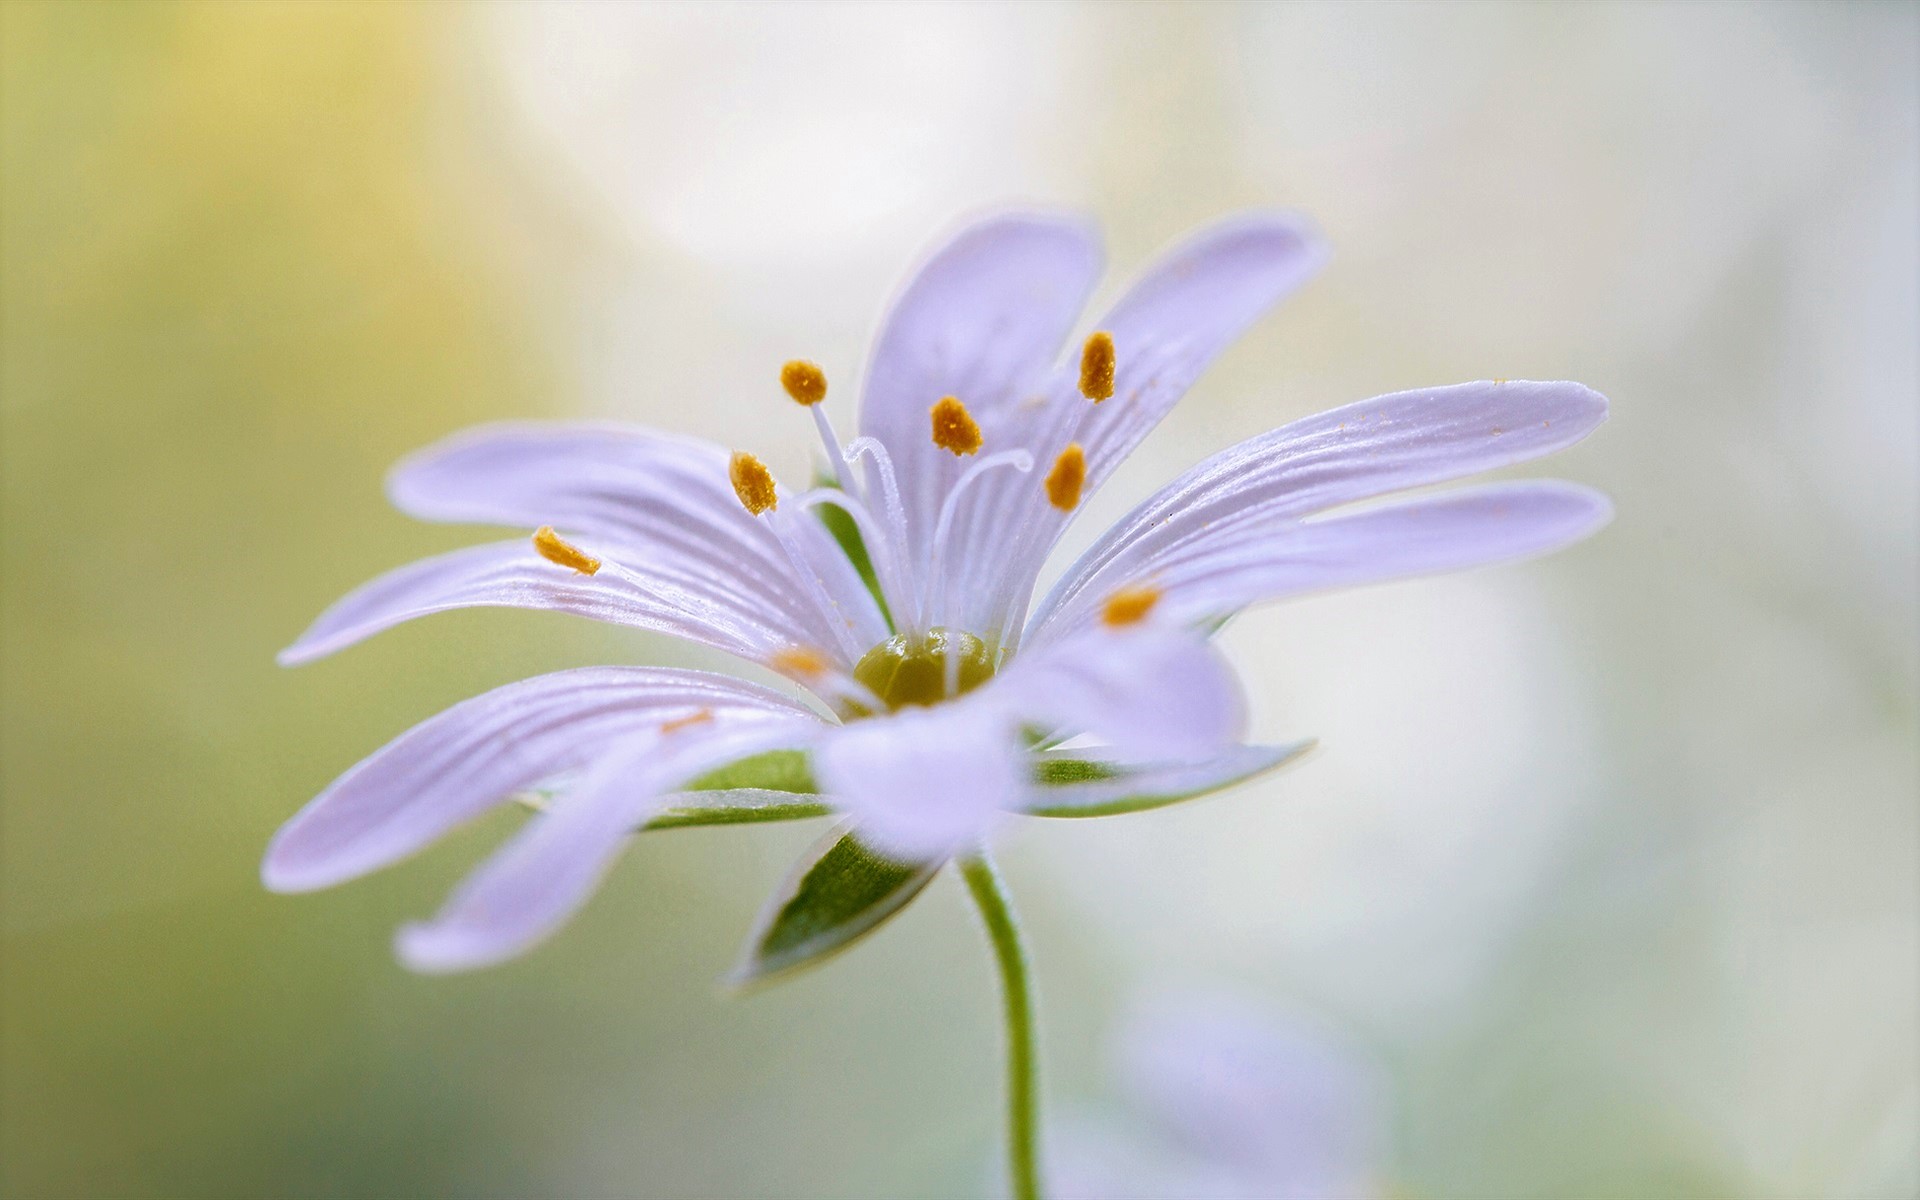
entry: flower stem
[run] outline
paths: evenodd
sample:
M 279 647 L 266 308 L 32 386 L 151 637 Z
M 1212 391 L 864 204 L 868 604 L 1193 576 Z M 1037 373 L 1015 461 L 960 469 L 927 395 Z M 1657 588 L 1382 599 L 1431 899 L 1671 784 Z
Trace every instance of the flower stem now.
M 1008 1160 L 1013 1200 L 1039 1200 L 1041 1193 L 1038 1166 L 1038 1078 L 1034 1008 L 1029 963 L 1018 922 L 1004 884 L 984 850 L 960 860 L 960 870 L 979 910 L 993 948 L 1000 975 L 1007 1042 L 1007 1120 Z

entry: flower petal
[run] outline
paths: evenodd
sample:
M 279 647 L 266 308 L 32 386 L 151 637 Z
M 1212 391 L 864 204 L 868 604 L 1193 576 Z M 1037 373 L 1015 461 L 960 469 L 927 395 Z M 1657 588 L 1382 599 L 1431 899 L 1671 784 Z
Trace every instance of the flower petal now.
M 981 695 L 981 702 L 995 704 L 1028 723 L 1101 737 L 1127 759 L 1143 760 L 1199 757 L 1225 749 L 1245 735 L 1246 705 L 1236 677 L 1218 651 L 1196 632 L 1152 623 L 1115 629 L 1095 628 L 1016 659 Z
M 650 579 L 641 572 L 620 573 L 605 569 L 590 577 L 546 561 L 524 540 L 471 547 L 412 563 L 370 581 L 331 606 L 278 659 L 284 665 L 298 665 L 321 658 L 403 622 L 439 612 L 472 607 L 511 607 L 563 612 L 673 635 L 761 662 L 783 647 L 811 643 L 811 631 L 782 610 L 751 611 L 748 605 L 723 603 L 712 593 L 699 593 L 663 577 Z
M 1028 626 L 1028 642 L 1038 644 L 1084 623 L 1089 604 L 1113 588 L 1149 575 L 1156 565 L 1191 542 L 1244 526 L 1307 515 L 1343 504 L 1523 462 L 1571 446 L 1605 421 L 1606 398 L 1577 383 L 1477 382 L 1391 394 L 1312 416 L 1243 442 L 1203 462 L 1131 511 L 1072 565 L 1036 610 Z M 1055 629 L 1056 617 L 1072 605 L 1076 618 Z
M 1123 459 L 1187 391 L 1211 362 L 1256 320 L 1318 271 L 1330 254 L 1311 222 L 1297 213 L 1245 213 L 1208 226 L 1162 255 L 1124 295 L 1098 327 L 1111 333 L 1116 347 L 1115 396 L 1097 406 L 1083 402 L 1069 409 L 1077 415 L 1077 432 L 1066 440 L 1080 440 L 1087 454 L 1089 491 Z
M 1116 351 L 1115 389 L 1113 397 L 1095 405 L 1080 395 L 1078 356 L 1056 368 L 1042 404 L 1032 408 L 1016 438 L 1045 469 L 1071 442 L 1082 445 L 1086 466 L 1081 504 L 1156 425 L 1219 354 L 1251 324 L 1320 269 L 1329 250 L 1306 217 L 1284 211 L 1239 214 L 1203 229 L 1160 256 L 1096 327 L 1111 334 Z M 1028 586 L 1073 513 L 1054 509 L 1037 481 L 1004 481 L 979 501 L 986 509 L 973 526 L 974 536 L 953 558 L 966 576 L 986 580 L 1016 574 Z M 984 601 L 1006 611 L 1026 604 L 1024 585 Z M 995 627 L 1015 614 L 1005 611 L 968 618 Z
M 1010 809 L 1019 807 L 1031 785 L 1016 726 L 997 708 L 963 700 L 859 721 L 829 733 L 815 752 L 815 772 L 822 786 L 853 817 L 860 839 L 882 853 L 904 862 L 938 861 L 983 842 Z
M 728 450 L 710 442 L 622 424 L 499 423 L 461 432 L 404 459 L 389 475 L 388 492 L 397 508 L 426 520 L 558 527 L 689 592 L 752 619 L 770 615 L 802 632 L 795 640 L 814 645 L 834 645 L 834 622 L 853 624 L 857 641 L 866 646 L 887 636 L 886 625 L 855 569 L 812 522 L 791 522 L 807 570 L 820 577 L 838 614 L 824 614 L 767 521 L 746 513 L 728 480 Z
M 262 866 L 263 881 L 274 892 L 306 891 L 330 886 L 402 860 L 521 789 L 583 766 L 602 754 L 610 742 L 703 712 L 716 719 L 747 715 L 814 719 L 792 701 L 762 687 L 719 675 L 672 669 L 602 667 L 563 671 L 510 684 L 465 701 L 411 729 L 345 773 L 283 826 L 271 843 Z
M 964 462 L 931 442 L 929 411 L 944 396 L 957 396 L 990 434 L 1013 402 L 1040 387 L 1099 276 L 1103 262 L 1097 232 L 1085 220 L 1054 214 L 1008 213 L 967 226 L 925 260 L 892 305 L 875 342 L 862 396 L 859 428 L 885 445 L 895 466 L 906 516 L 911 558 L 923 568 L 943 500 L 965 466 Z
M 742 726 L 721 719 L 665 735 L 644 734 L 593 766 L 574 793 L 549 812 L 537 817 L 463 883 L 431 921 L 404 926 L 395 940 L 402 962 L 416 971 L 439 973 L 489 966 L 520 954 L 555 931 L 587 901 L 637 826 L 666 803 L 668 790 L 718 763 L 788 742 L 817 728 L 803 720 L 760 713 L 745 716 Z
M 1546 480 L 1472 487 L 1343 516 L 1288 523 L 1277 529 L 1252 526 L 1190 541 L 1180 552 L 1154 562 L 1152 575 L 1168 617 L 1197 622 L 1228 615 L 1252 605 L 1329 589 L 1363 585 L 1522 559 L 1554 551 L 1592 534 L 1611 518 L 1611 504 L 1603 494 L 1576 484 Z

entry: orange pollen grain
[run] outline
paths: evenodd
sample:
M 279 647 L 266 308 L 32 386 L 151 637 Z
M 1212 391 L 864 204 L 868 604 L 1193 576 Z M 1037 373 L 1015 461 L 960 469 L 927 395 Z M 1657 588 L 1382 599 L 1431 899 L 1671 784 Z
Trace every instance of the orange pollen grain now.
M 729 479 L 739 500 L 748 512 L 756 516 L 777 508 L 777 497 L 774 479 L 769 469 L 754 455 L 744 452 L 734 452 L 729 463 Z
M 769 667 L 783 674 L 807 678 L 816 677 L 825 673 L 830 665 L 818 651 L 805 647 L 788 647 L 776 651 L 769 660 Z
M 700 708 L 686 716 L 665 722 L 660 727 L 660 733 L 666 735 L 688 728 L 711 723 L 715 720 L 712 710 L 708 708 Z
M 802 360 L 793 360 L 784 364 L 779 377 L 783 388 L 792 399 L 803 406 L 811 406 L 823 402 L 827 393 L 827 381 L 823 369 L 816 364 Z
M 1078 505 L 1086 479 L 1086 461 L 1082 446 L 1076 442 L 1068 445 L 1058 456 L 1044 481 L 1045 488 L 1050 502 L 1057 509 L 1070 512 Z
M 552 526 L 542 526 L 533 535 L 532 539 L 535 550 L 544 558 L 557 565 L 573 569 L 581 574 L 590 576 L 596 574 L 601 566 L 601 561 L 588 555 L 559 536 Z
M 1161 590 L 1150 585 L 1141 584 L 1125 587 L 1113 593 L 1107 600 L 1103 609 L 1102 620 L 1107 626 L 1116 627 L 1137 623 L 1148 615 L 1162 596 Z
M 1113 339 L 1109 333 L 1101 331 L 1090 335 L 1084 345 L 1081 363 L 1079 388 L 1083 396 L 1096 403 L 1111 397 L 1115 389 L 1116 354 Z
M 964 404 L 954 396 L 946 396 L 930 409 L 932 440 L 936 445 L 958 456 L 975 454 L 981 447 L 984 441 L 979 427 Z

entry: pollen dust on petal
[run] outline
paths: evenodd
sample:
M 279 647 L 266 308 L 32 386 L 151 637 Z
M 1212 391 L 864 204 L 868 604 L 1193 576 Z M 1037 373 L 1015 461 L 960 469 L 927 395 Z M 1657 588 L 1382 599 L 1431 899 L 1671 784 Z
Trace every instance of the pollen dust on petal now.
M 1138 584 L 1121 588 L 1108 597 L 1102 612 L 1102 622 L 1111 628 L 1134 624 L 1144 619 L 1160 600 L 1162 593 L 1158 588 L 1145 584 Z
M 581 574 L 590 576 L 596 574 L 602 565 L 600 560 L 588 555 L 559 536 L 552 526 L 542 526 L 534 534 L 532 539 L 535 549 L 543 558 L 557 565 L 573 569 Z
M 974 454 L 982 447 L 983 438 L 978 425 L 964 404 L 955 396 L 946 396 L 930 409 L 932 441 L 938 446 L 958 456 Z
M 702 707 L 685 716 L 665 722 L 660 727 L 660 733 L 664 735 L 673 733 L 689 728 L 714 722 L 714 715 L 711 709 Z
M 1111 397 L 1115 389 L 1116 351 L 1110 332 L 1100 331 L 1090 335 L 1084 345 L 1081 363 L 1079 388 L 1083 396 L 1096 403 Z
M 747 452 L 734 452 L 729 463 L 729 479 L 738 498 L 749 513 L 756 515 L 778 508 L 775 484 L 772 474 L 762 461 Z
M 780 377 L 783 388 L 794 401 L 804 406 L 811 406 L 823 402 L 827 393 L 827 380 L 822 368 L 812 362 L 801 360 L 793 360 L 784 364 L 781 370 Z
M 775 652 L 767 662 L 770 667 L 779 673 L 804 678 L 812 678 L 824 674 L 830 667 L 824 656 L 814 649 L 802 646 L 783 648 Z
M 1050 502 L 1055 508 L 1069 512 L 1078 505 L 1086 479 L 1086 462 L 1083 447 L 1076 442 L 1070 444 L 1059 454 L 1044 481 L 1045 488 Z

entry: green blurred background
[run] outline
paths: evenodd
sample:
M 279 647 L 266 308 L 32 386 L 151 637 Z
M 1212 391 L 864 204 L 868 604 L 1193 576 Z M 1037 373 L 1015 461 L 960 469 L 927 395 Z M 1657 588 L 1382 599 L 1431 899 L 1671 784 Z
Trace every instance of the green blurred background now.
M 255 879 L 265 838 L 332 776 L 405 726 L 478 689 L 596 660 L 728 665 L 657 639 L 498 610 L 437 617 L 291 673 L 271 657 L 337 594 L 384 568 L 470 539 L 387 511 L 379 478 L 396 456 L 461 425 L 504 416 L 622 416 L 751 447 L 791 474 L 810 440 L 772 384 L 785 357 L 825 362 L 843 427 L 869 326 L 914 251 L 963 214 L 1013 200 L 1073 204 L 1102 219 L 1121 273 L 1189 226 L 1235 206 L 1282 203 L 1315 213 L 1338 250 L 1328 274 L 1230 353 L 1098 503 L 1089 530 L 1210 449 L 1322 407 L 1393 389 L 1491 376 L 1582 379 L 1613 397 L 1613 422 L 1549 469 L 1608 489 L 1620 515 L 1600 539 L 1543 563 L 1299 603 L 1238 621 L 1226 639 L 1249 676 L 1260 735 L 1325 739 L 1309 764 L 1207 805 L 1010 836 L 1003 855 L 1039 956 L 1051 1094 L 1063 1108 L 1105 1102 L 1109 1029 L 1133 995 L 1202 980 L 1338 1027 L 1391 1081 L 1379 1178 L 1405 1196 L 1913 1196 L 1920 1187 L 1920 767 L 1916 747 L 1918 9 L 1913 5 L 637 6 L 12 3 L 0 8 L 0 897 L 0 1190 L 10 1196 L 951 1196 L 990 1187 L 998 1081 L 993 985 L 981 940 L 951 879 L 859 951 L 775 992 L 729 1001 L 712 984 L 809 827 L 673 832 L 640 843 L 581 921 L 525 961 L 466 978 L 411 978 L 389 956 L 390 929 L 428 911 L 514 819 L 502 813 L 407 866 L 322 896 L 269 897 Z

